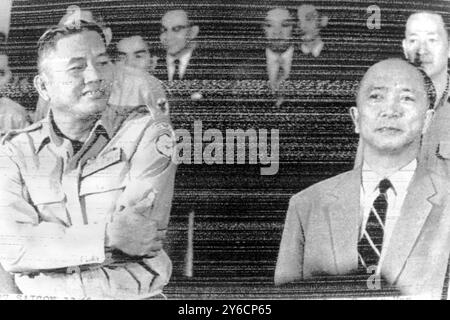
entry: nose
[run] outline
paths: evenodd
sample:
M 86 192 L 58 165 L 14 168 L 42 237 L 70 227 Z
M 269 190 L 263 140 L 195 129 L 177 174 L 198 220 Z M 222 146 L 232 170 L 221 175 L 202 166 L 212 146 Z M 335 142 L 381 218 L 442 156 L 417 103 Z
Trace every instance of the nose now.
M 388 98 L 386 102 L 381 109 L 381 117 L 392 118 L 396 118 L 400 117 L 402 113 L 400 103 L 400 97 L 397 97 L 393 96 Z
M 428 46 L 426 41 L 422 40 L 421 40 L 418 45 L 417 52 L 420 54 L 418 55 L 423 55 L 427 53 L 428 51 Z
M 132 58 L 133 57 L 128 57 L 126 60 L 126 65 L 130 66 L 135 68 L 138 67 L 138 63 L 137 63 L 136 59 Z
M 96 67 L 96 66 L 91 63 L 88 63 L 84 71 L 84 81 L 86 84 L 89 83 L 96 82 L 101 80 L 101 75 L 99 71 Z
M 282 35 L 282 28 L 278 26 L 273 28 L 273 33 L 274 37 L 280 38 Z

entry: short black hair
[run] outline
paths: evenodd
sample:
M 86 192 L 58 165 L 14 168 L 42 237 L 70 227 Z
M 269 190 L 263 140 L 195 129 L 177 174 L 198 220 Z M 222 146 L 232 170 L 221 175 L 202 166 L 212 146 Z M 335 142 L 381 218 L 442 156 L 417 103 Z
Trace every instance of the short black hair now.
M 37 44 L 38 62 L 38 67 L 41 71 L 41 64 L 44 57 L 48 52 L 55 49 L 58 41 L 63 38 L 67 37 L 67 36 L 81 33 L 84 31 L 92 31 L 97 32 L 101 37 L 106 47 L 107 45 L 107 41 L 102 29 L 98 24 L 84 21 L 85 20 L 80 20 L 79 23 L 71 25 L 60 25 L 54 26 L 46 30 L 43 35 L 39 39 Z

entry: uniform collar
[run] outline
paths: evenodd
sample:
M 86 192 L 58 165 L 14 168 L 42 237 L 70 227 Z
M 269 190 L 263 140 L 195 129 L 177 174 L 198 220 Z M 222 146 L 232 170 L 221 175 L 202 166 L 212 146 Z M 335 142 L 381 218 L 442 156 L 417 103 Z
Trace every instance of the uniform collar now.
M 40 137 L 39 141 L 37 141 L 37 145 L 36 152 L 37 154 L 47 144 L 51 143 L 57 147 L 61 147 L 61 146 L 69 141 L 59 130 L 56 126 L 53 119 L 53 114 L 50 108 L 46 117 L 41 121 L 43 134 Z M 113 126 L 107 117 L 102 116 L 94 125 L 89 134 L 87 141 L 88 141 L 95 137 L 102 135 L 109 140 L 110 140 L 113 135 Z

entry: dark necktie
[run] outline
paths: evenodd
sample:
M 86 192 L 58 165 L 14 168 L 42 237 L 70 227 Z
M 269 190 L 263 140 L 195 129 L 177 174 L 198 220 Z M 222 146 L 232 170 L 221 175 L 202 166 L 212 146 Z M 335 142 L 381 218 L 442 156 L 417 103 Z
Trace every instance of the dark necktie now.
M 378 184 L 379 194 L 373 203 L 365 229 L 362 237 L 358 244 L 359 259 L 358 259 L 360 268 L 366 269 L 370 267 L 377 267 L 380 259 L 384 236 L 384 230 L 386 218 L 386 214 L 388 205 L 387 198 L 387 190 L 393 186 L 388 179 L 384 179 Z
M 174 62 L 175 69 L 173 77 L 173 80 L 180 80 L 181 76 L 180 78 L 180 61 L 179 59 L 175 59 Z

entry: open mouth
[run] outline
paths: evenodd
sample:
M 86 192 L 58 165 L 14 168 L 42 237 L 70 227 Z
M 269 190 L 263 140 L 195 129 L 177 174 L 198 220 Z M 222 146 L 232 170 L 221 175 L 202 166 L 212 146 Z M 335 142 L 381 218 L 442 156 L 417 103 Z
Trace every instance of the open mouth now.
M 94 90 L 88 90 L 84 92 L 83 93 L 82 95 L 87 97 L 90 98 L 95 99 L 99 99 L 105 97 L 105 90 L 103 89 L 98 89 Z

